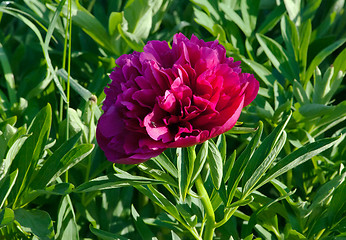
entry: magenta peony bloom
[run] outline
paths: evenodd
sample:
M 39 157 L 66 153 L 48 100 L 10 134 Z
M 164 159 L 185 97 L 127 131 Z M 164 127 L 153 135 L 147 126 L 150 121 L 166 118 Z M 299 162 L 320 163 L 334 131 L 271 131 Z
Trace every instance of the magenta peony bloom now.
M 168 148 L 183 147 L 195 145 L 217 136 L 231 129 L 239 118 L 242 108 L 248 105 L 256 96 L 259 88 L 259 84 L 252 74 L 241 73 L 240 62 L 233 62 L 233 58 L 227 58 L 225 48 L 216 41 L 210 42 L 205 42 L 192 35 L 190 40 L 180 33 L 174 36 L 172 47 L 171 49 L 166 41 L 151 41 L 147 43 L 142 52 L 137 52 L 119 57 L 116 61 L 117 66 L 110 75 L 112 81 L 105 90 L 106 98 L 103 104 L 104 114 L 100 117 L 97 128 L 97 141 L 109 161 L 128 164 L 140 163 L 158 155 Z

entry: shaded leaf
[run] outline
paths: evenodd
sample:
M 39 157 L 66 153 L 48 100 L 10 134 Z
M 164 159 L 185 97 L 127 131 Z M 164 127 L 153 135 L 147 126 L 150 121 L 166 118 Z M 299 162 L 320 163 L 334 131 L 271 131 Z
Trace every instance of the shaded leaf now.
M 0 207 L 0 228 L 1 228 L 13 222 L 14 220 L 14 213 L 12 209 L 8 208 L 1 209 Z
M 48 213 L 44 211 L 40 210 L 27 210 L 20 208 L 14 211 L 15 216 L 15 220 L 19 223 L 21 227 L 24 231 L 32 233 L 40 239 L 54 239 L 54 230 L 53 223 Z
M 271 180 L 281 175 L 291 169 L 309 160 L 314 156 L 337 144 L 342 141 L 345 137 L 336 137 L 334 138 L 328 138 L 322 139 L 312 143 L 310 143 L 298 149 L 285 157 L 277 163 L 274 167 L 269 170 L 260 182 L 260 184 L 255 188 L 259 188 Z
M 140 216 L 132 204 L 131 207 L 131 211 L 132 217 L 134 221 L 136 228 L 136 229 L 142 238 L 143 240 L 150 239 L 157 240 L 157 239 L 146 224 L 145 224 L 143 220 Z
M 9 175 L 8 175 L 0 181 L 0 209 L 2 208 L 7 198 L 11 192 L 14 185 L 17 179 L 18 173 L 18 169 L 17 169 L 14 171 Z M 13 194 L 15 194 L 14 192 Z
M 60 240 L 69 239 L 74 239 L 78 240 L 79 238 L 78 228 L 72 203 L 70 198 L 67 194 L 62 200 L 58 209 L 57 226 L 57 232 L 55 238 L 56 239 L 62 239 Z
M 106 240 L 129 240 L 129 239 L 114 233 L 109 232 L 99 229 L 95 228 L 91 225 L 89 225 L 89 228 L 92 233 L 101 239 Z

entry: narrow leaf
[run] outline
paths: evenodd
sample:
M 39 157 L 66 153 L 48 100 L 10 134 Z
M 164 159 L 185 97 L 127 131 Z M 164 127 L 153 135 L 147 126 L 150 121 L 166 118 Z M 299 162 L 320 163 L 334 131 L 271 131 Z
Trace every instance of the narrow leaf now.
M 161 193 L 154 188 L 153 186 L 149 185 L 146 187 L 140 185 L 136 185 L 135 188 L 147 197 L 161 208 L 171 215 L 176 219 L 181 222 L 184 220 L 180 217 L 180 216 L 179 212 L 175 206 Z
M 70 198 L 67 194 L 62 200 L 60 204 L 58 209 L 57 226 L 57 232 L 55 238 L 55 239 L 60 240 L 69 239 L 73 239 L 77 240 L 79 239 L 78 228 L 74 211 L 72 203 Z
M 219 189 L 222 181 L 223 173 L 223 162 L 222 157 L 220 152 L 213 141 L 214 140 L 209 140 L 208 146 L 209 148 L 208 154 L 207 161 L 208 162 L 210 167 L 210 171 L 213 183 L 215 188 L 218 189 Z
M 14 171 L 9 175 L 8 175 L 0 181 L 0 209 L 2 208 L 9 195 L 10 194 L 15 183 L 18 175 L 18 169 L 17 169 Z M 14 195 L 17 193 L 13 193 Z
M 279 43 L 278 43 L 272 39 L 261 34 L 256 34 L 256 37 L 261 46 L 271 62 L 278 71 L 279 72 L 286 78 L 290 81 L 291 81 L 292 83 L 295 78 L 295 76 L 289 64 L 287 55 L 285 51 Z
M 208 154 L 208 141 L 205 141 L 202 145 L 196 157 L 196 159 L 194 165 L 193 171 L 191 179 L 190 186 L 191 187 L 202 170 L 206 161 Z
M 90 230 L 93 234 L 101 239 L 106 240 L 129 240 L 129 239 L 117 234 L 109 232 L 99 229 L 94 228 L 90 223 L 89 228 Z
M 250 141 L 248 145 L 235 162 L 233 167 L 231 170 L 230 176 L 228 182 L 228 191 L 229 195 L 227 203 L 228 207 L 231 203 L 237 188 L 240 181 L 243 176 L 245 169 L 255 150 L 260 142 L 260 139 L 262 135 L 263 129 L 263 123 L 259 121 L 259 126 L 257 131 Z
M 267 86 L 268 87 L 272 86 L 275 81 L 276 80 L 271 71 L 270 71 L 266 68 L 263 65 L 251 60 L 244 58 L 242 58 L 242 61 L 246 63 L 247 65 L 253 69 L 253 70 Z
M 279 22 L 283 15 L 286 11 L 284 4 L 280 4 L 280 5 L 276 7 L 269 13 L 261 24 L 258 28 L 257 32 L 263 34 L 267 33 L 269 31 L 275 27 L 278 22 Z
M 88 192 L 102 190 L 115 188 L 119 188 L 129 186 L 143 185 L 150 184 L 160 184 L 164 183 L 164 182 L 154 179 L 139 176 L 119 174 L 110 174 L 112 175 L 102 176 L 98 177 L 80 185 L 73 191 L 78 192 Z
M 92 97 L 94 96 L 90 91 L 79 84 L 77 80 L 76 80 L 70 76 L 69 81 L 70 79 L 70 84 L 72 88 L 73 89 L 87 102 L 89 102 Z M 57 74 L 61 77 L 66 81 L 67 81 L 68 77 L 68 75 L 65 69 L 59 69 L 57 72 Z M 97 107 L 94 108 L 95 112 L 95 115 L 98 120 L 101 115 L 101 112 L 99 108 Z
M 280 140 L 285 128 L 289 121 L 291 116 L 291 114 L 287 116 L 285 120 L 281 121 L 277 127 L 266 137 L 260 145 L 259 147 L 254 153 L 248 163 L 244 172 L 244 175 L 242 181 L 242 186 L 245 186 L 246 182 L 252 177 L 256 170 L 262 163 L 266 159 L 268 159 L 269 161 L 273 161 L 266 157 L 271 156 L 271 154 L 272 150 L 277 146 L 278 142 L 282 142 Z
M 283 133 L 280 137 L 275 145 L 269 153 L 254 172 L 246 183 L 243 189 L 243 195 L 246 196 L 248 195 L 258 182 L 260 179 L 262 177 L 272 164 L 276 157 L 280 152 L 284 145 L 285 144 L 287 135 L 285 131 L 283 131 Z M 253 156 L 253 157 L 257 157 L 256 152 Z M 261 158 L 257 160 L 261 161 Z M 260 148 L 257 150 L 260 151 Z
M 157 240 L 157 239 L 149 228 L 144 222 L 143 220 L 138 213 L 133 205 L 131 205 L 131 212 L 136 228 L 136 229 L 142 238 L 144 240 L 148 239 Z
M 267 173 L 263 178 L 263 179 L 257 187 L 256 185 L 256 189 L 262 186 L 271 180 L 281 175 L 291 169 L 309 160 L 314 156 L 339 143 L 344 139 L 344 136 L 339 137 L 322 139 L 312 143 L 306 145 L 293 152 L 285 157 L 280 161 L 271 169 Z
M 315 69 L 324 59 L 341 46 L 345 43 L 346 39 L 346 38 L 343 38 L 331 44 L 319 52 L 314 58 L 310 64 L 307 70 L 305 79 L 304 84 L 305 85 L 310 79 Z
M 3 47 L 1 43 L 0 44 L 0 61 L 2 66 L 4 77 L 6 81 L 6 85 L 9 97 L 11 107 L 13 104 L 17 102 L 17 95 L 15 87 L 15 82 L 13 73 L 8 59 Z
M 188 170 L 189 172 L 188 165 L 188 156 L 187 149 L 185 148 L 177 148 L 177 162 L 178 176 L 179 194 L 181 199 L 184 200 L 186 196 L 187 190 L 189 185 L 188 180 Z
M 178 178 L 178 171 L 174 164 L 171 161 L 167 156 L 165 153 L 162 153 L 158 156 L 153 158 L 154 161 L 158 163 L 169 173 L 175 178 Z

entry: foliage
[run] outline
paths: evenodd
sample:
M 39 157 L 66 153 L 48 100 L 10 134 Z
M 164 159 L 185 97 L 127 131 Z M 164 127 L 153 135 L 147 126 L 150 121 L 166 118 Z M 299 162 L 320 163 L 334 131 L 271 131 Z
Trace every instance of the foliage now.
M 0 2 L 0 239 L 85 239 L 206 239 L 212 221 L 216 239 L 343 239 L 346 235 L 346 191 L 345 174 L 346 144 L 344 138 L 346 131 L 345 73 L 346 69 L 345 1 L 265 0 L 193 0 L 189 1 L 151 0 L 106 1 L 70 0 L 22 0 Z M 200 145 L 183 149 L 169 149 L 163 154 L 142 164 L 130 166 L 113 164 L 107 161 L 95 141 L 95 130 L 104 97 L 103 89 L 109 81 L 108 75 L 115 66 L 114 59 L 133 50 L 141 51 L 145 42 L 155 39 L 170 41 L 175 32 L 182 32 L 187 36 L 194 34 L 207 41 L 218 39 L 225 47 L 229 56 L 242 61 L 242 68 L 255 74 L 261 85 L 257 99 L 241 113 L 240 123 L 227 133 Z

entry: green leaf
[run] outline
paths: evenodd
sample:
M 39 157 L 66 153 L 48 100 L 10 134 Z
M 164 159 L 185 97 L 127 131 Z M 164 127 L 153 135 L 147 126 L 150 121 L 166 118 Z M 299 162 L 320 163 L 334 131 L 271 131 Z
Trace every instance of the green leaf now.
M 337 56 L 333 63 L 334 71 L 333 81 L 335 79 L 339 72 L 340 71 L 345 72 L 346 70 L 346 62 L 344 61 L 346 58 L 346 48 L 344 49 L 343 49 L 341 53 Z
M 139 169 L 144 172 L 158 180 L 163 182 L 164 183 L 178 188 L 178 186 L 177 181 L 170 176 L 170 175 L 159 169 L 155 168 L 155 162 L 154 164 L 150 164 L 148 161 L 144 163 L 142 163 L 139 165 L 138 166 Z
M 258 148 L 254 153 L 251 158 L 248 162 L 246 167 L 242 181 L 243 191 L 243 196 L 247 196 L 248 192 L 255 186 L 252 185 L 256 183 L 266 170 L 267 170 L 274 159 L 280 151 L 287 137 L 281 135 L 285 135 L 284 130 L 290 119 L 291 115 L 290 113 L 285 120 L 281 121 L 277 127 L 265 138 Z
M 306 93 L 306 92 L 302 86 L 298 81 L 294 80 L 293 87 L 293 94 L 297 101 L 302 105 L 306 104 L 310 102 Z
M 240 134 L 246 134 L 253 133 L 257 130 L 256 128 L 244 127 L 233 127 L 232 129 L 225 133 L 225 135 Z
M 261 34 L 265 34 L 266 33 L 275 27 L 278 22 L 279 22 L 283 15 L 286 11 L 284 4 L 280 4 L 280 5 L 276 7 L 269 13 L 261 24 L 258 28 L 257 32 Z
M 54 152 L 43 164 L 43 165 L 34 177 L 30 185 L 31 189 L 40 189 L 45 188 L 47 184 L 48 184 L 59 169 L 63 167 L 63 163 L 61 162 L 64 158 L 64 157 L 73 147 L 81 136 L 81 132 L 72 137 L 68 140 L 55 151 Z
M 161 193 L 153 187 L 154 186 L 149 185 L 145 187 L 141 185 L 135 185 L 134 187 L 143 194 L 156 204 L 161 208 L 171 215 L 176 219 L 181 222 L 183 222 L 183 220 L 180 216 L 178 209 Z
M 327 209 L 327 215 L 329 222 L 330 225 L 339 221 L 340 217 L 339 214 L 342 214 L 344 218 L 345 217 L 346 209 L 345 201 L 344 200 L 346 197 L 346 186 L 345 181 L 346 173 L 345 173 L 341 175 L 341 180 L 340 178 L 338 182 L 339 186 L 333 186 L 336 187 L 335 193 L 334 193 L 329 205 Z M 332 181 L 335 179 L 331 180 Z
M 177 158 L 178 179 L 179 193 L 181 199 L 184 200 L 186 200 L 185 199 L 189 184 L 188 180 L 189 164 L 189 159 L 188 155 L 187 148 L 177 148 L 176 152 Z
M 323 60 L 333 52 L 345 43 L 346 39 L 346 38 L 344 38 L 334 42 L 325 48 L 320 51 L 314 58 L 310 64 L 307 70 L 305 79 L 304 84 L 305 86 L 310 79 L 314 71 L 319 64 L 322 63 Z
M 261 34 L 256 34 L 256 37 L 261 46 L 271 62 L 276 69 L 286 78 L 291 82 L 295 79 L 295 75 L 290 67 L 287 55 L 285 51 L 281 45 L 272 39 Z
M 142 238 L 143 240 L 150 239 L 157 240 L 157 239 L 146 224 L 145 224 L 143 220 L 138 213 L 133 205 L 131 205 L 131 212 L 136 228 L 136 229 Z
M 52 181 L 69 169 L 78 163 L 91 153 L 94 148 L 94 144 L 81 144 L 79 145 L 78 145 L 72 149 L 60 160 L 60 164 L 59 165 L 58 170 L 54 175 L 50 181 Z
M 345 75 L 345 72 L 339 71 L 336 76 L 332 79 L 330 88 L 328 92 L 324 97 L 324 102 L 329 103 L 331 99 L 332 99 L 334 95 L 339 89 Z
M 220 152 L 216 146 L 212 139 L 210 139 L 208 145 L 209 149 L 208 153 L 207 162 L 209 163 L 210 171 L 214 187 L 217 189 L 219 189 L 222 181 L 223 173 L 223 160 Z
M 70 183 L 57 183 L 57 184 L 49 186 L 44 189 L 33 190 L 30 194 L 38 195 L 47 194 L 60 195 L 64 195 L 68 194 L 72 192 L 74 188 L 74 185 Z
M 15 219 L 20 225 L 21 227 L 24 231 L 32 233 L 40 239 L 54 239 L 54 230 L 53 223 L 48 213 L 44 211 L 38 210 L 26 210 L 21 208 L 14 210 Z
M 212 3 L 211 3 L 207 0 L 191 0 L 194 4 L 198 6 L 204 11 L 209 15 L 207 16 L 211 16 L 215 18 L 215 20 L 219 21 L 220 19 L 219 13 L 218 12 L 218 8 L 217 10 L 215 5 L 215 8 Z
M 321 134 L 328 129 L 334 126 L 345 119 L 346 117 L 346 101 L 344 101 L 335 106 L 333 106 L 333 111 L 332 111 L 325 115 L 321 118 L 315 124 L 315 128 L 311 134 L 311 135 L 315 137 Z M 322 130 L 321 127 L 326 127 Z
M 236 156 L 236 150 L 233 151 L 233 152 L 226 161 L 224 168 L 223 178 L 225 183 L 227 182 L 229 178 L 235 162 Z
M 311 22 L 310 18 L 309 20 L 305 22 L 304 21 L 301 29 L 299 38 L 300 38 L 299 57 L 300 74 L 300 79 L 303 80 L 305 79 L 305 76 L 307 65 L 308 45 L 309 46 L 312 29 Z
M 0 209 L 2 208 L 9 194 L 10 194 L 13 187 L 16 181 L 18 174 L 18 169 L 17 169 L 11 173 L 12 174 L 6 176 L 1 180 L 0 181 Z
M 129 186 L 143 185 L 150 184 L 161 184 L 165 183 L 165 182 L 154 179 L 138 176 L 131 175 L 127 173 L 123 173 L 125 174 L 112 174 L 105 176 L 101 176 L 91 180 L 88 182 L 84 183 L 77 187 L 74 191 L 77 192 L 88 192 L 102 190 L 115 188 L 119 188 Z
M 0 44 L 0 60 L 3 70 L 4 77 L 6 81 L 6 85 L 8 94 L 9 95 L 10 105 L 13 106 L 17 101 L 17 95 L 15 87 L 15 82 L 13 73 L 8 59 L 3 47 L 1 43 Z
M 257 168 L 251 175 L 250 177 L 245 184 L 243 190 L 243 195 L 245 196 L 249 195 L 251 191 L 256 185 L 260 179 L 270 167 L 277 156 L 280 152 L 286 142 L 287 135 L 285 131 L 283 131 L 280 137 L 267 156 L 266 155 L 264 160 L 263 157 L 256 154 L 256 152 L 261 150 L 260 148 L 254 153 L 253 158 L 255 158 L 259 157 L 260 158 L 256 159 L 260 164 Z M 251 160 L 250 161 L 248 166 L 250 166 Z M 263 143 L 264 145 L 265 143 L 265 139 Z M 245 171 L 246 171 L 247 174 L 247 168 Z
M 89 12 L 84 8 L 77 2 L 72 1 L 71 11 L 73 23 L 80 27 L 83 31 L 87 34 L 98 44 L 103 48 L 111 53 L 117 55 L 121 55 L 115 49 L 112 43 L 110 36 L 104 27 L 97 18 L 96 18 Z M 69 13 L 66 5 L 66 3 L 62 12 L 67 19 Z M 51 4 L 47 4 L 48 8 L 55 12 L 57 8 Z
M 182 216 L 189 226 L 194 227 L 196 226 L 197 222 L 197 217 L 195 213 L 195 211 L 201 212 L 200 211 L 200 209 L 198 209 L 188 206 L 192 203 L 186 203 L 187 201 L 182 202 L 180 199 L 176 205 L 176 209 L 177 208 L 181 216 Z
M 127 2 L 124 8 L 124 16 L 126 20 L 127 24 L 126 28 L 122 27 L 122 30 L 126 31 L 133 34 L 135 36 L 139 39 L 146 39 L 149 35 L 152 24 L 152 20 L 153 12 L 152 5 L 153 3 L 143 0 L 133 0 Z M 157 1 L 156 4 L 158 4 Z
M 124 30 L 123 29 L 121 25 L 118 25 L 118 30 L 121 36 L 125 41 L 134 51 L 141 52 L 143 51 L 144 43 L 141 39 L 132 33 L 128 32 Z M 124 19 L 123 21 L 125 21 Z
M 5 177 L 8 171 L 9 170 L 13 160 L 16 156 L 23 145 L 29 136 L 25 135 L 16 140 L 12 145 L 10 149 L 7 151 L 6 158 L 2 160 L 2 161 L 0 165 L 0 181 Z
M 225 17 L 229 20 L 234 22 L 243 32 L 247 37 L 250 37 L 252 32 L 250 26 L 250 24 L 248 25 L 244 22 L 242 18 L 228 5 L 222 2 L 219 5 L 221 10 L 225 13 Z
M 299 50 L 299 41 L 298 32 L 296 27 L 292 21 L 286 16 L 288 15 L 284 15 L 282 18 L 281 23 L 281 31 L 283 39 L 284 40 L 287 51 L 288 57 L 288 62 L 290 65 L 290 67 L 293 71 L 294 76 L 296 80 L 299 80 L 299 66 L 297 60 L 298 60 Z
M 257 131 L 245 149 L 238 158 L 235 162 L 233 167 L 231 170 L 230 176 L 228 182 L 228 198 L 227 205 L 228 207 L 231 203 L 239 183 L 244 174 L 245 169 L 255 150 L 260 142 L 260 140 L 263 130 L 263 123 L 259 121 L 259 126 Z
M 49 25 L 45 39 L 44 45 L 43 48 L 44 54 L 47 55 L 46 59 L 47 63 L 49 69 L 53 79 L 63 99 L 67 102 L 67 97 L 66 97 L 62 87 L 56 75 L 55 69 L 54 69 L 50 59 L 48 56 L 49 53 L 48 54 L 49 44 L 51 39 L 55 28 L 57 27 L 57 23 L 61 12 L 65 2 L 65 0 L 59 2 L 59 4 L 54 12 L 54 15 Z M 47 77 L 46 79 L 51 79 L 51 78 Z
M 317 11 L 321 4 L 322 0 L 314 0 L 316 1 L 311 1 L 307 2 L 307 3 L 304 7 L 302 13 L 302 23 L 313 20 L 316 15 L 316 11 Z
M 224 163 L 226 159 L 227 149 L 226 136 L 225 134 L 221 134 L 221 136 L 220 134 L 217 140 L 216 145 L 218 149 L 221 154 L 223 161 Z
M 245 0 L 240 2 L 241 8 L 242 17 L 246 26 L 248 26 L 249 30 L 250 28 L 252 33 L 256 27 L 257 19 L 258 14 L 259 6 L 260 1 L 254 0 Z
M 321 73 L 318 67 L 316 67 L 314 74 L 314 86 L 313 99 L 313 103 L 323 104 L 327 104 L 326 97 L 330 89 L 332 79 L 334 71 L 334 67 L 329 67 L 326 71 L 322 77 Z
M 119 168 L 115 167 L 115 165 L 113 165 L 114 170 L 118 173 L 114 175 L 121 179 L 125 180 L 131 185 L 137 185 L 138 183 L 145 184 L 144 182 L 152 182 L 146 184 L 159 183 L 163 183 L 163 182 L 155 180 L 155 179 L 148 178 L 140 176 L 132 175 L 127 172 L 122 170 Z
M 2 119 L 0 123 L 0 130 L 5 131 L 6 124 L 7 125 L 15 126 L 14 125 L 16 124 L 17 120 L 17 116 L 12 116 L 14 117 L 5 118 L 7 119 Z
M 244 231 L 245 233 L 245 235 L 251 233 L 252 230 L 258 221 L 258 219 L 261 213 L 265 212 L 264 211 L 269 209 L 269 207 L 277 202 L 289 197 L 290 196 L 293 194 L 294 194 L 294 192 L 290 192 L 280 196 L 280 197 L 270 201 L 264 205 L 258 208 L 251 216 L 247 226 L 246 226 Z
M 306 104 L 300 107 L 299 110 L 299 111 L 304 117 L 309 119 L 318 117 L 322 117 L 322 116 L 331 112 L 334 111 L 335 107 L 333 106 L 327 106 L 323 104 L 319 104 L 313 103 L 311 104 Z
M 122 23 L 123 15 L 122 13 L 118 12 L 112 12 L 109 17 L 108 30 L 110 35 L 113 36 L 117 33 L 117 29 L 118 25 Z
M 94 96 L 90 91 L 79 84 L 77 80 L 76 80 L 70 76 L 69 81 L 70 79 L 70 84 L 72 88 L 73 89 L 87 102 L 89 102 L 92 97 Z M 61 77 L 66 81 L 67 81 L 68 77 L 68 75 L 65 69 L 59 69 L 57 72 L 57 74 Z M 94 108 L 95 112 L 95 115 L 98 120 L 101 115 L 101 112 L 99 108 L 97 107 Z
M 67 102 L 67 99 L 63 89 L 57 77 L 53 66 L 52 65 L 51 60 L 49 56 L 48 49 L 46 48 L 41 35 L 40 31 L 33 22 L 32 22 L 27 18 L 23 16 L 22 11 L 13 11 L 13 9 L 2 6 L 0 6 L 0 12 L 3 12 L 11 15 L 21 20 L 25 24 L 33 30 L 33 31 L 37 37 L 42 48 L 48 69 L 49 73 L 51 73 L 53 76 L 54 81 L 57 87 L 60 94 L 65 102 Z M 35 22 L 43 27 L 41 23 L 37 21 Z
M 257 74 L 267 87 L 271 87 L 274 83 L 276 79 L 275 78 L 271 72 L 266 68 L 263 65 L 251 60 L 244 58 L 242 58 L 242 61 L 246 63 L 249 67 L 251 67 L 256 74 Z
M 83 157 L 84 153 L 90 151 L 90 148 L 94 147 L 91 145 L 80 145 L 74 149 L 73 147 L 81 136 L 81 132 L 68 140 L 62 145 L 44 162 L 42 167 L 38 171 L 30 185 L 31 189 L 42 189 L 46 187 L 46 185 L 53 181 L 57 178 L 60 171 L 60 174 L 69 167 L 69 164 L 73 163 L 73 157 L 79 160 L 78 157 Z
M 201 172 L 207 159 L 208 153 L 208 141 L 205 141 L 201 146 L 198 152 L 196 159 L 194 163 L 193 172 L 191 178 L 190 187 L 191 187 Z
M 282 159 L 272 168 L 264 175 L 256 189 L 262 186 L 271 180 L 281 175 L 291 169 L 309 160 L 314 156 L 339 143 L 344 139 L 344 136 L 339 137 L 322 139 L 312 143 L 310 143 L 300 148 L 288 155 Z
M 113 233 L 98 229 L 94 228 L 90 223 L 89 228 L 90 230 L 93 234 L 101 239 L 106 240 L 129 240 L 129 239 L 114 233 Z
M 14 213 L 12 209 L 8 208 L 1 209 L 0 207 L 0 229 L 5 226 L 13 222 L 14 220 Z
M 284 0 L 284 3 L 286 7 L 289 17 L 296 25 L 300 25 L 299 24 L 301 20 L 300 18 L 301 6 L 301 0 Z
M 213 35 L 215 35 L 214 27 L 216 24 L 213 19 L 204 12 L 194 7 L 193 9 L 194 13 L 195 19 L 194 19 L 196 23 L 202 26 L 207 30 Z
M 29 137 L 27 136 L 26 135 L 27 130 L 25 125 L 23 126 L 22 126 L 17 129 L 16 130 L 13 126 L 12 129 L 16 131 L 15 132 L 8 141 L 7 144 L 7 145 L 10 149 L 14 143 L 19 139 L 25 137 Z M 18 150 L 21 148 L 19 147 L 17 150 Z M 14 160 L 14 155 L 13 158 Z
M 314 210 L 317 209 L 324 207 L 328 207 L 328 212 L 332 212 L 331 216 L 329 217 L 336 216 L 338 211 L 335 211 L 337 207 L 335 205 L 336 202 L 338 206 L 342 206 L 343 201 L 334 201 L 337 200 L 341 200 L 336 198 L 337 194 L 335 194 L 336 189 L 338 189 L 345 181 L 346 173 L 337 176 L 331 180 L 321 186 L 316 193 L 315 197 L 305 213 L 304 218 L 309 216 L 309 215 L 313 214 Z M 332 196 L 332 202 L 331 200 L 330 202 L 331 198 Z M 333 205 L 335 206 L 330 206 Z
M 19 169 L 18 176 L 18 180 L 14 187 L 14 191 L 11 194 L 12 199 L 19 195 L 24 188 L 28 185 L 34 172 L 39 159 L 42 155 L 49 135 L 51 126 L 52 112 L 50 104 L 47 104 L 35 117 L 30 126 L 28 132 L 31 136 L 25 141 L 21 148 L 12 162 L 11 167 L 12 170 L 17 168 Z
M 171 161 L 167 156 L 165 153 L 161 153 L 159 156 L 152 158 L 153 160 L 159 164 L 169 173 L 175 178 L 178 178 L 178 171 L 174 164 Z
M 61 201 L 61 202 L 58 209 L 57 224 L 57 232 L 55 238 L 55 239 L 59 240 L 70 239 L 74 239 L 78 240 L 79 239 L 78 226 L 76 222 L 76 219 L 72 203 L 70 198 L 67 194 Z
M 171 230 L 171 232 L 172 240 L 181 240 L 181 239 L 175 232 Z

